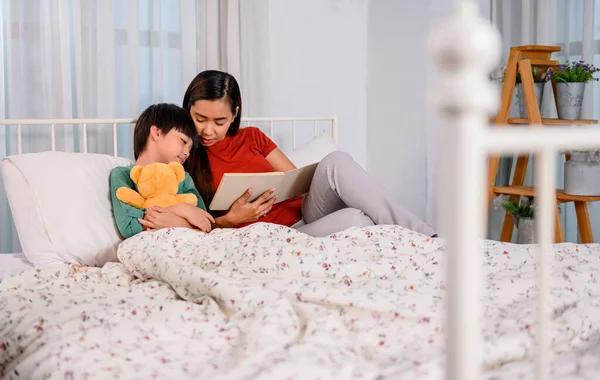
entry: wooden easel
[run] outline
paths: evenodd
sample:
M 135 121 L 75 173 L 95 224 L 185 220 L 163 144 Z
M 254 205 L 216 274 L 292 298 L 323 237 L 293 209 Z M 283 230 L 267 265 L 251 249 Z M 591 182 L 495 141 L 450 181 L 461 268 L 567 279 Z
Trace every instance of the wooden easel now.
M 535 94 L 532 67 L 554 67 L 558 66 L 558 61 L 551 60 L 551 53 L 561 51 L 559 46 L 548 46 L 528 45 L 511 48 L 506 70 L 499 111 L 494 121 L 498 127 L 509 124 L 558 125 L 570 125 L 597 124 L 597 120 L 576 120 L 542 119 Z M 511 186 L 495 187 L 495 179 L 498 171 L 499 157 L 493 156 L 489 158 L 488 167 L 488 200 L 491 201 L 493 197 L 504 194 L 509 195 L 511 200 L 518 201 L 521 196 L 536 196 L 533 188 L 523 186 L 526 173 L 529 155 L 520 155 L 517 160 Z M 577 217 L 579 234 L 582 243 L 593 243 L 593 238 L 589 212 L 586 202 L 592 202 L 600 200 L 600 196 L 578 196 L 565 194 L 563 190 L 557 188 L 556 193 L 557 204 L 569 202 L 574 202 Z M 518 71 L 520 75 L 527 110 L 528 118 L 509 119 L 509 115 Z M 506 213 L 500 240 L 506 242 L 511 241 L 514 224 L 512 217 Z M 558 211 L 555 217 L 555 242 L 564 242 L 564 236 Z M 552 83 L 555 99 L 557 99 L 555 83 Z

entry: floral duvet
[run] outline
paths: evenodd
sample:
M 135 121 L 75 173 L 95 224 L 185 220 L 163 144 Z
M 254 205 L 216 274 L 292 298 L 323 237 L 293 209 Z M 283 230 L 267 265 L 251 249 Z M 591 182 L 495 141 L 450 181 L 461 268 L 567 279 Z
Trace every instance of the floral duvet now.
M 399 227 L 385 226 L 352 229 L 324 238 L 313 238 L 286 227 L 260 223 L 238 230 L 216 230 L 207 235 L 184 229 L 167 229 L 141 233 L 121 243 L 118 253 L 120 263 L 110 263 L 101 268 L 74 266 L 63 269 L 32 269 L 0 281 L 0 375 L 8 379 L 106 379 L 110 378 L 129 379 L 438 379 L 444 377 L 445 263 L 449 260 L 441 239 L 431 239 Z M 481 245 L 483 372 L 486 379 L 533 379 L 536 326 L 536 247 L 485 241 Z M 552 378 L 595 379 L 600 370 L 600 245 L 555 245 L 550 289 L 553 314 L 549 332 L 553 346 Z

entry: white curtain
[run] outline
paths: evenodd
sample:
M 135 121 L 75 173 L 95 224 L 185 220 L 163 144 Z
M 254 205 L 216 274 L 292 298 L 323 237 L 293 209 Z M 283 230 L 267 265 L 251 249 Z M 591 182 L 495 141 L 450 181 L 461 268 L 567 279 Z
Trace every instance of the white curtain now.
M 527 45 L 557 45 L 561 47 L 561 52 L 555 54 L 556 59 L 563 61 L 583 60 L 600 68 L 600 0 L 492 0 L 492 19 L 502 34 L 503 60 L 507 60 L 510 46 Z M 600 119 L 600 87 L 595 81 L 587 85 L 584 97 L 583 118 Z M 566 241 L 574 242 L 578 241 L 576 217 L 572 203 L 562 206 L 562 218 Z M 543 98 L 542 117 L 557 117 L 551 86 L 546 86 Z M 600 236 L 600 205 L 591 204 L 590 211 L 596 239 Z M 564 157 L 557 160 L 557 187 L 563 187 L 563 169 Z M 533 168 L 531 164 L 528 172 L 529 182 L 533 174 Z M 500 229 L 502 225 L 492 224 L 491 229 Z
M 241 89 L 243 100 L 244 116 L 265 116 L 266 105 L 269 104 L 268 99 L 269 50 L 269 0 L 254 0 L 250 1 L 234 0 L 205 0 L 205 18 L 206 36 L 219 36 L 219 38 L 209 38 L 206 42 L 206 67 L 219 69 L 229 72 L 237 79 Z
M 241 83 L 246 103 L 245 114 L 260 113 L 266 97 L 263 83 L 268 42 L 268 0 L 245 2 L 237 0 L 14 0 L 0 0 L 0 118 L 87 118 L 136 117 L 150 104 L 161 102 L 180 104 L 186 87 L 196 74 L 205 69 L 230 70 Z M 0 199 L 0 252 L 18 252 L 19 246 L 2 185 Z M 23 131 L 23 149 L 24 153 L 51 150 L 49 128 L 24 126 Z M 113 154 L 112 130 L 88 125 L 87 151 Z M 57 127 L 56 148 L 62 151 L 82 151 L 82 126 Z M 0 153 L 2 157 L 16 153 L 16 126 L 0 130 Z M 132 158 L 132 127 L 119 127 L 118 155 Z

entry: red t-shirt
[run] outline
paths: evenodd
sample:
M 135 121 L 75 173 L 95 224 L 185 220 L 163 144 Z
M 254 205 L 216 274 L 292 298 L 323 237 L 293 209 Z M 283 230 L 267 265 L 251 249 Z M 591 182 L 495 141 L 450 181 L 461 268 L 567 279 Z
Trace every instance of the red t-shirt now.
M 216 189 L 225 173 L 247 173 L 270 172 L 275 171 L 265 157 L 278 147 L 274 142 L 259 129 L 255 127 L 240 128 L 236 136 L 228 136 L 224 139 L 207 148 L 207 152 L 214 183 L 214 188 Z M 257 221 L 292 226 L 302 219 L 301 208 L 302 199 L 296 198 L 275 204 L 269 213 Z M 238 225 L 235 227 L 242 227 L 253 223 L 253 222 Z

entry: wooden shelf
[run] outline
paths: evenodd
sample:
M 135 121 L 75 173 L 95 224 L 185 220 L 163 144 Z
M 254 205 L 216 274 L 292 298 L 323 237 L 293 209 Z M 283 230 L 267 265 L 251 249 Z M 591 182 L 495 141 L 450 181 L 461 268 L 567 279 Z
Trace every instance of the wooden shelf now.
M 534 187 L 520 186 L 507 186 L 505 187 L 494 187 L 493 192 L 498 195 L 514 195 L 533 196 L 537 196 Z M 582 196 L 567 194 L 561 189 L 556 189 L 556 197 L 559 203 L 574 202 L 574 201 L 593 202 L 600 201 L 600 196 Z
M 512 48 L 512 49 L 518 50 L 524 53 L 529 52 L 547 52 L 545 53 L 560 52 L 561 50 L 562 49 L 558 46 L 552 46 L 530 45 L 521 45 L 523 46 L 517 46 Z
M 579 125 L 587 127 L 598 124 L 598 120 L 564 120 L 556 118 L 542 118 L 536 102 L 536 94 L 534 88 L 533 67 L 552 67 L 558 65 L 558 61 L 552 59 L 552 53 L 561 51 L 560 46 L 549 46 L 527 45 L 523 46 L 511 47 L 507 63 L 499 108 L 496 116 L 490 119 L 490 128 L 501 127 L 512 124 L 514 128 L 522 128 L 526 125 L 533 127 L 544 126 L 544 128 L 571 127 Z M 528 166 L 529 155 L 519 155 L 512 176 L 512 186 L 496 187 L 495 183 L 499 166 L 499 156 L 490 156 L 488 163 L 489 170 L 488 177 L 488 200 L 497 195 L 524 196 L 536 196 L 536 190 L 531 187 L 523 186 Z M 573 202 L 577 219 L 579 234 L 582 243 L 594 243 L 588 206 L 588 202 L 600 201 L 600 196 L 580 196 L 567 194 L 561 189 L 556 189 L 556 203 Z M 520 73 L 523 93 L 529 118 L 509 118 L 517 79 Z M 500 240 L 506 242 L 511 241 L 515 222 L 509 213 L 505 213 Z M 555 212 L 555 242 L 564 242 L 564 235 L 559 214 Z M 557 87 L 555 83 L 551 83 L 555 101 L 557 98 Z M 570 154 L 564 152 L 568 159 Z
M 550 118 L 542 118 L 542 125 L 581 125 L 598 124 L 598 120 L 588 119 L 573 120 L 569 120 Z M 508 121 L 509 124 L 530 124 L 529 119 L 519 118 L 509 118 Z
M 541 120 L 543 125 L 589 125 L 598 124 L 598 120 L 588 119 L 572 120 L 568 120 L 552 118 L 545 118 Z M 510 124 L 526 125 L 531 124 L 529 120 L 524 118 L 509 118 L 507 123 Z M 488 120 L 492 123 L 496 123 L 496 118 L 491 118 Z
M 532 67 L 555 67 L 559 65 L 559 62 L 554 60 L 530 59 L 530 63 Z

